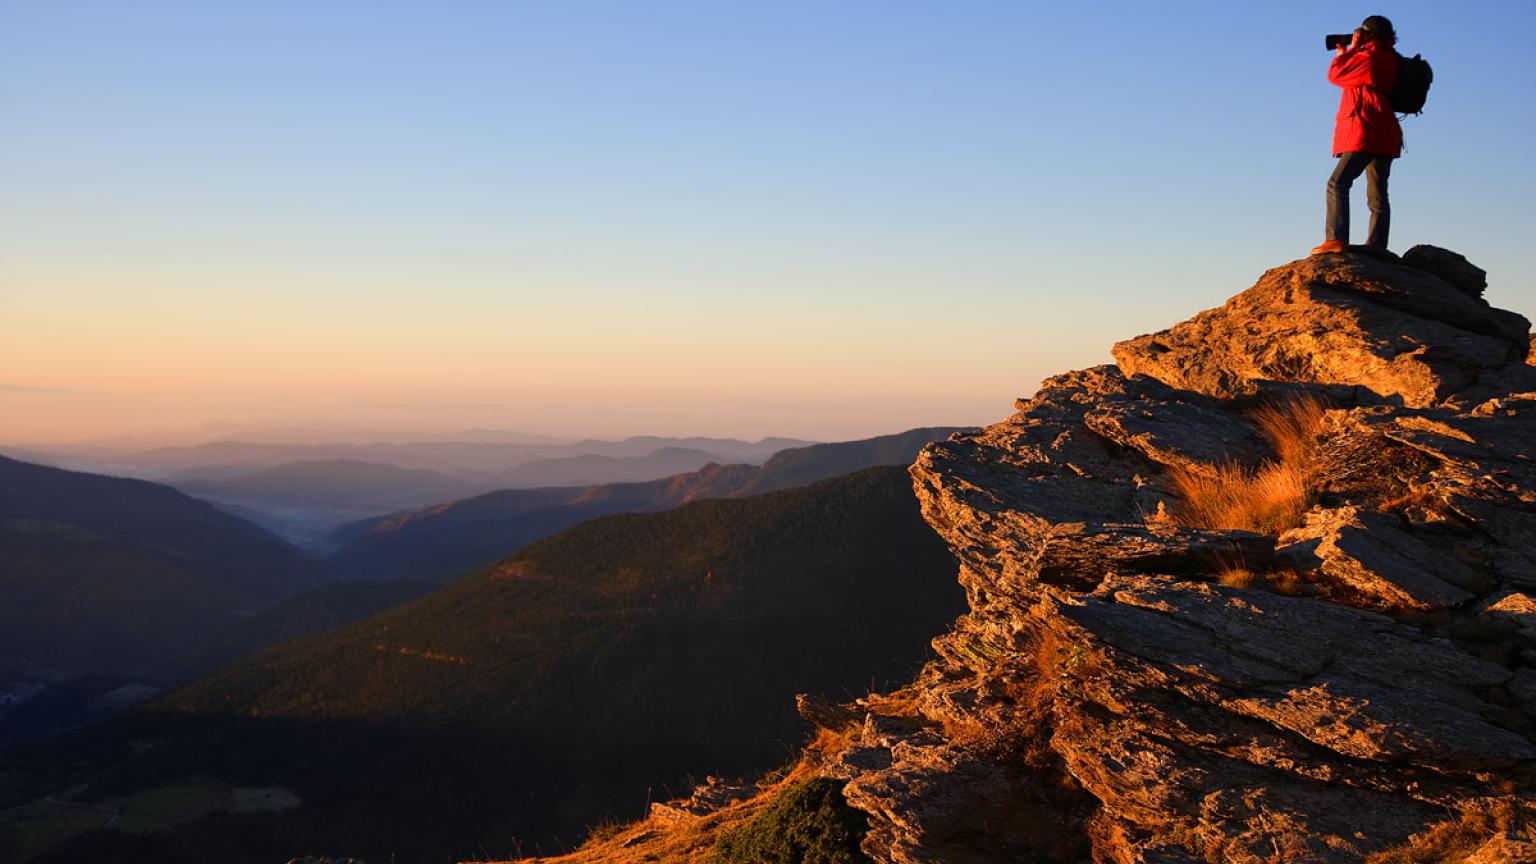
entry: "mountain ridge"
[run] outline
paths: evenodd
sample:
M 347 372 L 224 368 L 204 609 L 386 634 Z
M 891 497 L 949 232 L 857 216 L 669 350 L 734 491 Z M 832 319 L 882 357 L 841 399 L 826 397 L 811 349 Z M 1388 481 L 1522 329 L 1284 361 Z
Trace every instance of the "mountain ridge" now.
M 339 548 L 328 559 L 342 579 L 406 578 L 465 571 L 511 553 L 525 543 L 588 519 L 628 511 L 655 511 L 706 498 L 742 497 L 807 484 L 874 465 L 907 464 L 925 443 L 954 431 L 954 427 L 921 427 L 892 435 L 796 448 L 776 454 L 761 466 L 706 464 L 697 470 L 652 481 L 584 487 L 494 491 L 467 499 L 343 526 L 335 537 Z

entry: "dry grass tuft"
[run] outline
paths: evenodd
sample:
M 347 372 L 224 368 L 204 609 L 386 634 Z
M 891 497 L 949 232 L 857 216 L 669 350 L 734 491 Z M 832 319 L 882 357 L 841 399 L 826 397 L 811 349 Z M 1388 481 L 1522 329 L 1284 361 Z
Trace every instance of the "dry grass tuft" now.
M 1182 502 L 1173 515 L 1174 522 L 1183 526 L 1277 533 L 1298 524 L 1311 503 L 1313 493 L 1309 481 L 1312 457 L 1328 406 L 1314 397 L 1299 397 L 1281 405 L 1267 406 L 1253 413 L 1253 418 L 1274 450 L 1276 457 L 1254 468 L 1229 463 L 1218 467 L 1213 475 L 1199 475 L 1184 471 L 1173 471 L 1172 480 Z
M 868 711 L 884 716 L 917 717 L 921 714 L 918 701 L 922 694 L 920 686 L 915 683 L 909 683 L 888 693 L 870 693 L 858 701 Z
M 1224 566 L 1217 574 L 1216 581 L 1223 586 L 1240 589 L 1252 589 L 1290 596 L 1300 596 L 1318 593 L 1317 589 L 1292 569 L 1278 569 L 1260 572 L 1239 565 L 1237 566 Z
M 1310 461 L 1329 406 L 1318 397 L 1304 396 L 1294 398 L 1284 403 L 1267 405 L 1254 411 L 1250 416 L 1274 449 L 1280 463 L 1305 464 Z
M 1295 464 L 1269 463 L 1255 470 L 1232 464 L 1221 466 L 1213 476 L 1196 475 L 1181 471 L 1174 475 L 1175 488 L 1183 500 L 1174 517 L 1177 523 L 1185 526 L 1253 531 L 1263 533 L 1276 533 L 1299 523 L 1309 504 L 1309 490 L 1303 474 Z
M 1222 586 L 1241 589 L 1249 589 L 1259 587 L 1264 581 L 1260 575 L 1249 569 L 1242 567 L 1236 567 L 1224 570 L 1219 574 L 1217 580 Z
M 1368 855 L 1365 864 L 1449 864 L 1463 860 L 1491 839 L 1505 834 L 1522 839 L 1536 838 L 1536 806 L 1524 802 L 1495 801 L 1475 803 L 1465 806 L 1458 817 L 1437 824 L 1398 848 Z

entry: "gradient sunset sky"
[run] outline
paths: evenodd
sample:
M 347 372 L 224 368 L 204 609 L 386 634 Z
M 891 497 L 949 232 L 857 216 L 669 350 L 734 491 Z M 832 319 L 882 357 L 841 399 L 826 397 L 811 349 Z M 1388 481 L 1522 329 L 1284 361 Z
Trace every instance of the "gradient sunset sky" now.
M 128 436 L 207 437 L 252 425 L 323 425 L 386 438 L 481 427 L 565 435 L 694 434 L 850 439 L 921 425 L 994 422 L 1046 375 L 1108 360 L 1109 345 L 1212 307 L 1320 241 L 1336 89 L 1327 83 L 1322 37 L 1380 12 L 1397 22 L 1401 51 L 1428 56 L 1437 76 L 1426 113 L 1405 123 L 1407 151 L 1393 171 L 1394 250 L 1425 241 L 1460 251 L 1489 271 L 1494 304 L 1536 315 L 1536 48 L 1536 2 L 1391 3 L 665 2 L 0 2 L 0 445 Z M 1364 190 L 1356 190 L 1356 240 L 1365 234 Z

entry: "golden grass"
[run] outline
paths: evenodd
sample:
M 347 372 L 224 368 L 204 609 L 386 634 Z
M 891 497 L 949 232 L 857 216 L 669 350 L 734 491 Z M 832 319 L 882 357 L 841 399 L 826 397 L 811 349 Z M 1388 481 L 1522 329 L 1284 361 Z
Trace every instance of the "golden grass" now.
M 1254 470 L 1233 464 L 1220 466 L 1213 476 L 1197 475 L 1182 471 L 1176 472 L 1173 478 L 1176 490 L 1183 500 L 1174 517 L 1175 522 L 1185 526 L 1276 533 L 1299 523 L 1309 504 L 1309 492 L 1303 473 L 1294 465 L 1271 463 Z
M 1279 569 L 1262 572 L 1255 571 L 1243 566 L 1230 566 L 1220 569 L 1215 580 L 1223 586 L 1241 589 L 1256 589 L 1289 596 L 1300 596 L 1316 590 L 1312 587 L 1294 571 L 1286 569 Z
M 765 807 L 791 783 L 803 778 L 806 774 L 797 771 L 754 797 L 733 803 L 715 812 L 690 820 L 670 824 L 648 817 L 627 825 L 605 826 L 574 852 L 554 858 L 527 858 L 502 864 L 637 864 L 645 862 L 698 861 L 707 859 L 718 836 L 745 822 Z
M 1367 855 L 1365 864 L 1450 864 L 1461 861 L 1492 838 L 1505 834 L 1524 840 L 1536 839 L 1536 806 L 1523 802 L 1495 801 L 1470 804 L 1455 818 L 1436 824 L 1398 848 Z
M 1222 585 L 1233 588 L 1248 589 L 1257 587 L 1263 583 L 1263 578 L 1250 569 L 1242 567 L 1236 567 L 1220 571 L 1217 581 Z
M 1252 468 L 1234 463 L 1219 465 L 1211 475 L 1174 470 L 1172 480 L 1181 502 L 1172 515 L 1173 521 L 1182 526 L 1277 533 L 1298 524 L 1311 503 L 1312 491 L 1309 481 L 1313 452 L 1328 407 L 1315 397 L 1298 397 L 1285 403 L 1261 408 L 1251 415 L 1274 451 L 1276 457 Z
M 870 693 L 860 701 L 866 710 L 883 716 L 917 717 L 921 714 L 918 702 L 921 695 L 921 688 L 915 683 L 909 683 L 888 693 Z
M 1327 403 L 1317 397 L 1304 396 L 1293 398 L 1283 403 L 1266 405 L 1254 411 L 1250 416 L 1273 448 L 1280 462 L 1301 465 L 1310 461 L 1328 409 Z

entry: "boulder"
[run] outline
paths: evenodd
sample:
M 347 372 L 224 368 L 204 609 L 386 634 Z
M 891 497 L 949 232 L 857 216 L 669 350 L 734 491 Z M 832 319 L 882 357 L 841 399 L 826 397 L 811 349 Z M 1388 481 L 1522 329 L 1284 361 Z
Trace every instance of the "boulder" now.
M 1411 248 L 1401 257 L 1404 263 L 1438 276 L 1470 296 L 1480 298 L 1487 287 L 1486 271 L 1474 265 L 1458 253 L 1435 246 L 1422 244 Z
M 1282 534 L 1277 554 L 1298 570 L 1319 572 L 1331 581 L 1361 595 L 1383 609 L 1448 609 L 1473 598 L 1468 589 L 1476 587 L 1481 580 L 1470 568 L 1413 536 L 1399 518 L 1388 514 L 1361 512 L 1353 506 L 1330 510 L 1317 510 L 1308 514 L 1305 526 Z

